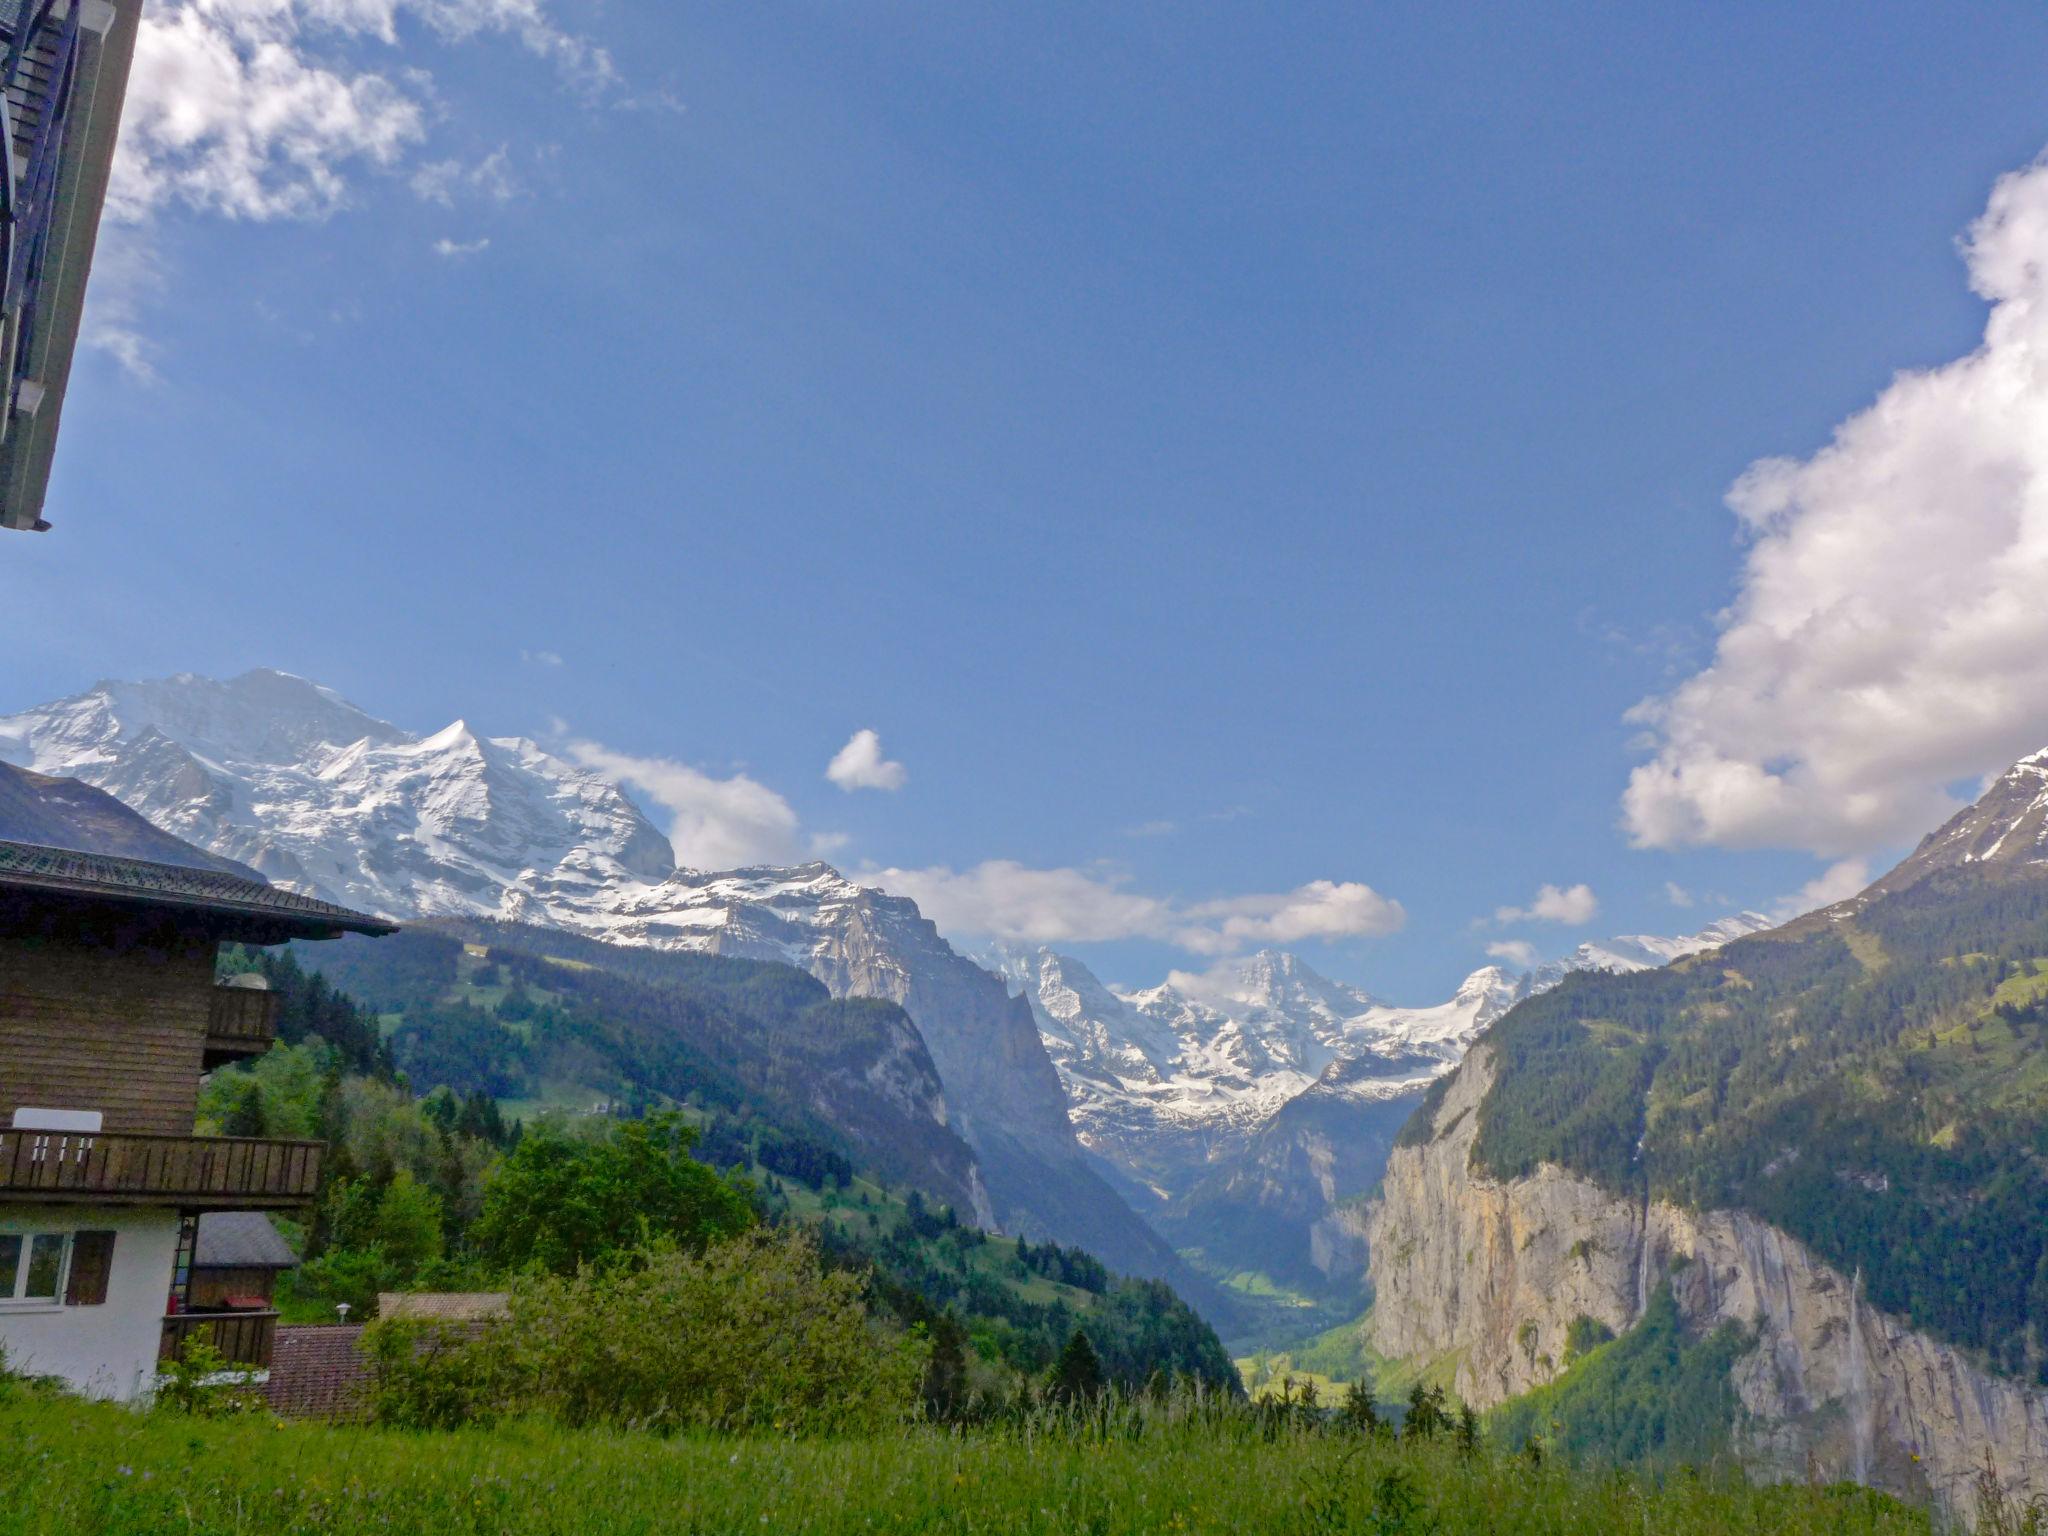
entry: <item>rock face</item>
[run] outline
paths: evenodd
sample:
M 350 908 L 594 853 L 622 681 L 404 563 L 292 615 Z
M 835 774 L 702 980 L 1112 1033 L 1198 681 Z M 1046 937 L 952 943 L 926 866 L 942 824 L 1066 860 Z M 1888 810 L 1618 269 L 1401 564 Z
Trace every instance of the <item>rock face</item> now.
M 1467 1058 L 1434 1114 L 1429 1142 L 1395 1149 L 1366 1226 L 1375 1299 L 1370 1342 L 1389 1357 L 1456 1361 L 1456 1390 L 1473 1405 L 1486 1408 L 1555 1376 L 1571 1323 L 1583 1314 L 1621 1334 L 1640 1320 L 1656 1287 L 1669 1280 L 1683 1319 L 1702 1333 L 1730 1321 L 1754 1331 L 1755 1343 L 1730 1372 L 1747 1421 L 1735 1429 L 1737 1448 L 1758 1476 L 1852 1479 L 1973 1515 L 1976 1480 L 1988 1459 L 2010 1492 L 2048 1496 L 2048 1397 L 1981 1369 L 1965 1356 L 1867 1305 L 1856 1276 L 1844 1276 L 1770 1224 L 1738 1211 L 1691 1212 L 1663 1202 L 1632 1203 L 1547 1164 L 1529 1178 L 1501 1182 L 1470 1171 L 1478 1108 L 1493 1080 L 1493 1062 L 1483 1041 Z

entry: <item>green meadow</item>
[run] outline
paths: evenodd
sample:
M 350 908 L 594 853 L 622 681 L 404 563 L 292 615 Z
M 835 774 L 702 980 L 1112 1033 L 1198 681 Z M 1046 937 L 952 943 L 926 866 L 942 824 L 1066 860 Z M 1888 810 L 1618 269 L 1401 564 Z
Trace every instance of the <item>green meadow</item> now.
M 1581 1471 L 1486 1447 L 1463 1452 L 1448 1438 L 1417 1444 L 1260 1419 L 1240 1408 L 1179 1415 L 1145 1404 L 964 1432 L 917 1427 L 845 1440 L 656 1436 L 628 1430 L 570 1430 L 536 1420 L 442 1433 L 281 1423 L 267 1416 L 195 1418 L 23 1393 L 0 1405 L 0 1536 L 357 1536 L 650 1536 L 654 1533 L 1159 1533 L 1573 1533 L 1577 1536 L 1754 1532 L 1848 1536 L 1929 1532 L 1928 1518 L 1880 1496 L 1849 1488 L 1752 1487 L 1730 1470 L 1654 1478 Z

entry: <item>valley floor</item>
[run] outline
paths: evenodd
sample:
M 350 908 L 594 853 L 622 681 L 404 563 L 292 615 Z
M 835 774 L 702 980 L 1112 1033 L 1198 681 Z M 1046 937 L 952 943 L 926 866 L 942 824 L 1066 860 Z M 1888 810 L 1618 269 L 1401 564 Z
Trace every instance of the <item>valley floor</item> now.
M 206 1421 L 24 1394 L 0 1405 L 0 1536 L 257 1536 L 373 1532 L 420 1536 L 636 1536 L 640 1533 L 870 1532 L 1027 1533 L 1248 1532 L 1641 1533 L 1773 1532 L 1880 1536 L 1931 1531 L 1926 1517 L 1856 1488 L 1752 1487 L 1736 1478 L 1677 1475 L 1657 1484 L 1528 1463 L 1485 1450 L 1463 1457 L 1448 1443 L 1413 1445 L 1280 1429 L 1271 1438 L 1237 1424 L 1127 1424 L 1119 1435 L 904 1432 L 870 1440 L 791 1442 L 564 1431 L 540 1425 L 434 1434 L 290 1424 L 260 1416 Z

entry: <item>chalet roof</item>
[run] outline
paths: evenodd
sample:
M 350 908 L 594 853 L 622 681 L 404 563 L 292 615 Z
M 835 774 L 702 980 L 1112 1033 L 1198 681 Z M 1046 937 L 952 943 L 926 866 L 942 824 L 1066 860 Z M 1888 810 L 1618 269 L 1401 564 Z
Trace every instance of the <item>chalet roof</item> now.
M 279 1269 L 297 1267 L 299 1260 L 264 1213 L 252 1211 L 219 1211 L 200 1216 L 193 1262 L 199 1268 Z
M 368 1379 L 368 1361 L 358 1349 L 365 1325 L 294 1325 L 277 1327 L 265 1396 L 272 1411 L 285 1417 L 348 1418 L 361 1412 L 363 1391 Z
M 379 1292 L 378 1317 L 441 1322 L 480 1322 L 508 1315 L 510 1294 L 502 1292 Z
M 156 862 L 0 840 L 0 894 L 14 893 L 136 905 L 190 913 L 213 918 L 229 937 L 248 937 L 271 943 L 283 938 L 330 938 L 348 932 L 382 936 L 397 931 L 392 922 L 235 875 Z

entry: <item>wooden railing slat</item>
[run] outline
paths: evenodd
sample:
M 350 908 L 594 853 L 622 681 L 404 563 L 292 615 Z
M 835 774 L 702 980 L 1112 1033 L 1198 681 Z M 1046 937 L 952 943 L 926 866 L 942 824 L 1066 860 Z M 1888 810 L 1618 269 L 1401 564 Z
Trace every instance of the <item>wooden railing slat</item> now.
M 146 1134 L 0 1130 L 0 1193 L 40 1195 L 69 1193 L 168 1198 L 179 1197 L 259 1200 L 269 1196 L 290 1203 L 311 1198 L 316 1191 L 323 1144 L 316 1142 L 260 1138 L 176 1137 Z

